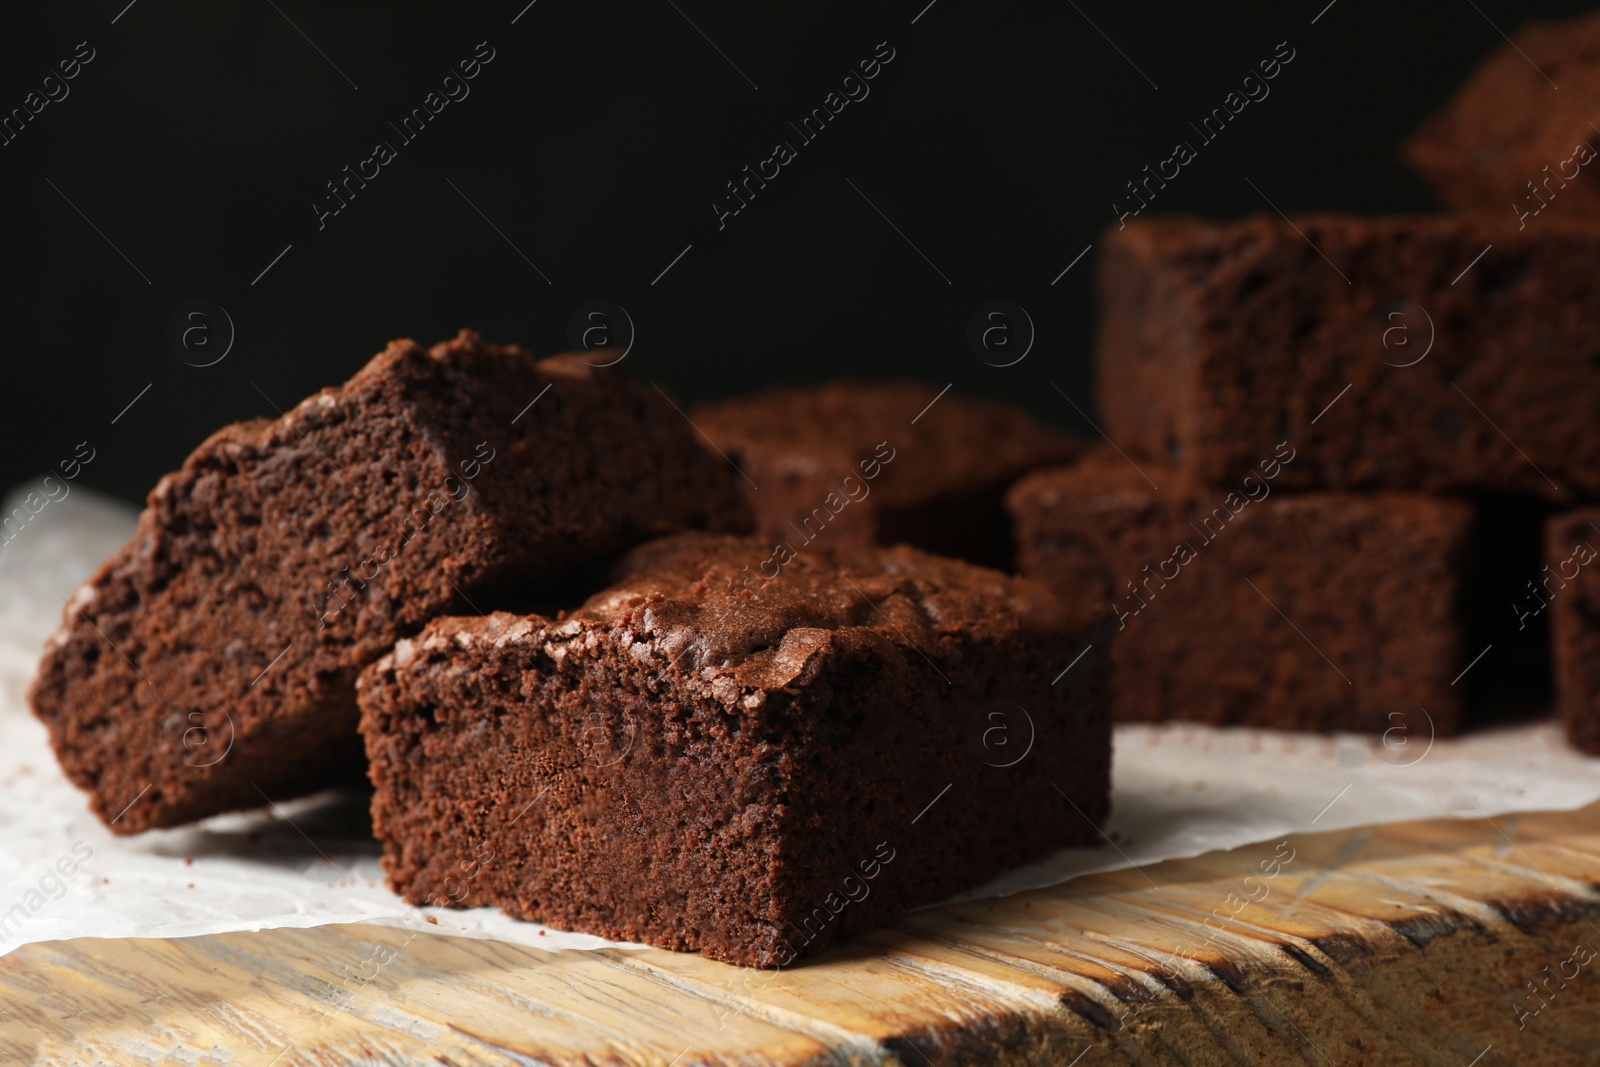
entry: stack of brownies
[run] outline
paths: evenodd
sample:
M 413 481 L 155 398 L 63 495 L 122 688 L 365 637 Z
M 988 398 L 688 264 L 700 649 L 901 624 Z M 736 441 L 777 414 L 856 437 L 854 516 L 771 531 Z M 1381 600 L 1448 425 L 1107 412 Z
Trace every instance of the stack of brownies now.
M 115 833 L 167 827 L 368 778 L 390 883 L 414 903 L 497 906 L 516 916 L 761 966 L 776 966 L 1066 845 L 1095 843 L 1108 810 L 1112 719 L 1449 735 L 1490 678 L 1516 677 L 1552 612 L 1558 700 L 1577 745 L 1600 752 L 1600 567 L 1600 512 L 1576 509 L 1600 493 L 1600 341 L 1592 340 L 1600 191 L 1576 174 L 1538 212 L 1502 209 L 1583 124 L 1530 90 L 1521 62 L 1497 55 L 1409 150 L 1458 213 L 1431 217 L 1133 221 L 1103 243 L 1099 388 L 1106 443 L 1087 448 L 1011 408 L 904 383 L 841 383 L 716 403 L 689 411 L 579 354 L 545 360 L 465 334 L 429 350 L 397 341 L 343 386 L 322 391 L 283 416 L 224 428 L 154 489 L 133 540 L 71 599 L 30 695 L 64 768 Z M 1600 19 L 1524 36 L 1528 55 L 1600 88 Z
M 1546 677 L 1539 637 L 1553 619 L 1556 697 L 1574 744 L 1600 753 L 1600 578 L 1593 574 L 1600 515 L 1572 507 L 1600 498 L 1600 361 L 1593 268 L 1600 258 L 1600 179 L 1576 174 L 1600 136 L 1585 116 L 1600 90 L 1600 15 L 1559 26 L 1536 27 L 1495 55 L 1407 147 L 1407 156 L 1455 211 L 1430 217 L 1132 221 L 1107 233 L 1100 266 L 1099 402 L 1107 442 L 1071 466 L 1030 476 L 1011 493 L 1024 573 L 1112 604 L 1116 617 L 1114 706 L 1117 718 L 1392 732 L 1398 738 L 1455 733 L 1467 706 L 1495 703 L 1497 681 L 1536 694 Z M 1559 70 L 1567 93 L 1554 94 L 1539 69 Z M 1558 177 L 1546 163 L 1572 159 Z
M 1092 843 L 1108 810 L 1110 749 L 1109 616 L 1102 606 L 978 564 L 1010 558 L 1003 494 L 1026 471 L 1072 459 L 1080 446 L 1006 407 L 897 384 L 822 387 L 681 413 L 661 394 L 574 354 L 543 361 L 468 333 L 430 350 L 396 341 L 344 386 L 319 392 L 285 415 L 222 429 L 153 490 L 134 539 L 72 598 L 30 693 L 64 768 L 115 833 L 137 833 L 371 778 L 374 823 L 392 885 L 414 903 L 499 906 L 514 916 L 771 967 L 1067 845 Z

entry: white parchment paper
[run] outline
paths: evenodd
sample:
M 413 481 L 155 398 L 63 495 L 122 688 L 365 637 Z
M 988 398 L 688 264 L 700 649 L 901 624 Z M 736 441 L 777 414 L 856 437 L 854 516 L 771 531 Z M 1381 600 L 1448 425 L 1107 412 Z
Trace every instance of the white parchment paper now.
M 28 942 L 79 937 L 160 937 L 371 921 L 424 930 L 513 941 L 549 949 L 595 948 L 615 943 L 508 919 L 491 910 L 414 909 L 385 888 L 362 797 L 332 795 L 284 804 L 279 812 L 219 817 L 197 827 L 149 833 L 134 839 L 113 839 L 87 811 L 85 799 L 62 775 L 23 698 L 45 639 L 58 623 L 64 598 L 132 534 L 135 511 L 78 489 L 42 508 L 0 551 L 0 955 Z M 1080 875 L 1279 838 L 1287 833 L 1444 816 L 1479 818 L 1516 811 L 1577 808 L 1600 799 L 1600 762 L 1573 752 L 1550 723 L 1494 730 L 1451 741 L 1435 740 L 1421 715 L 1383 737 L 1306 735 L 1182 726 L 1117 729 L 1110 847 L 1064 850 L 1044 862 L 1010 872 L 967 897 L 1003 894 L 1056 883 Z M 7 515 L 21 498 L 14 492 L 0 510 Z

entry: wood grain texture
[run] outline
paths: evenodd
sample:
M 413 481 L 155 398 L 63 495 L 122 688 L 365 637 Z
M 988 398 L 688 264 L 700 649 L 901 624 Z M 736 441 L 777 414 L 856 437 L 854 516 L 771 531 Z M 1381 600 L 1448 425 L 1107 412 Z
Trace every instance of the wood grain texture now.
M 0 1063 L 296 1065 L 759 1064 L 1066 1064 L 1482 1065 L 1600 1063 L 1600 804 L 1578 812 L 1416 823 L 1315 835 L 1083 879 L 1050 889 L 919 912 L 788 971 L 764 973 L 664 951 L 545 952 L 499 943 L 364 925 L 163 940 L 77 941 L 28 946 L 0 961 Z

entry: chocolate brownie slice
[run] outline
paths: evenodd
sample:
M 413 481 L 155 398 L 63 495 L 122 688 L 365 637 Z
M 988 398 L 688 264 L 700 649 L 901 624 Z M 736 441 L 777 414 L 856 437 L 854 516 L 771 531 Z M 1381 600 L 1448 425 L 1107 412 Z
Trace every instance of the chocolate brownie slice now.
M 1360 218 L 1313 216 L 1291 223 L 1266 217 L 1219 223 L 1183 218 L 1138 221 L 1108 235 L 1101 263 L 1102 324 L 1096 361 L 1105 431 L 1119 446 L 1181 466 L 1200 484 L 1234 486 L 1283 440 L 1292 442 L 1300 457 L 1283 471 L 1281 485 L 1298 488 L 1442 490 L 1468 488 L 1564 499 L 1600 493 L 1600 373 L 1600 339 L 1593 327 L 1593 272 L 1600 263 L 1600 232 L 1547 225 L 1536 234 L 1477 217 Z
M 1552 660 L 1556 706 L 1572 745 L 1587 753 L 1600 755 L 1600 550 L 1600 509 L 1592 508 L 1550 517 L 1545 528 L 1545 566 L 1511 606 L 1523 626 L 1549 608 Z
M 958 396 L 910 382 L 838 382 L 810 388 L 784 390 L 702 406 L 691 413 L 696 425 L 749 479 L 740 483 L 756 515 L 757 533 L 769 548 L 751 567 L 770 575 L 786 555 L 804 551 L 814 541 L 834 546 L 901 543 L 1008 570 L 1013 548 L 1002 502 L 1003 492 L 1021 473 L 1072 459 L 1080 449 L 1076 441 L 1008 405 Z
M 1600 12 L 1558 22 L 1534 22 L 1518 31 L 1513 40 L 1495 50 L 1458 90 L 1443 110 L 1425 122 L 1404 146 L 1403 156 L 1448 205 L 1458 209 L 1492 212 L 1524 226 L 1536 226 L 1553 216 L 1600 216 L 1600 178 L 1591 173 L 1599 156 L 1600 138 L 1593 124 L 1600 113 Z
M 518 348 L 487 345 L 465 333 L 428 351 L 406 340 L 393 343 L 343 386 L 323 390 L 280 417 L 236 424 L 213 435 L 151 493 L 134 539 L 73 596 L 40 666 L 30 697 L 69 778 L 91 794 L 93 808 L 118 834 L 169 826 L 361 779 L 364 769 L 353 686 L 358 671 L 436 615 L 552 583 L 660 532 L 740 512 L 727 465 L 705 453 L 686 421 L 658 393 L 569 356 L 539 362 Z
M 496 905 L 512 916 L 762 967 L 783 966 L 840 935 L 862 930 L 1064 846 L 1092 843 L 1108 806 L 1110 739 L 1105 616 L 1066 615 L 1041 585 L 903 547 L 808 550 L 760 588 L 746 588 L 743 567 L 765 547 L 755 539 L 689 533 L 645 546 L 626 562 L 620 582 L 567 617 L 440 618 L 369 668 L 357 684 L 375 793 L 373 815 L 391 885 L 414 903 Z
M 1021 481 L 1007 498 L 1018 525 L 1020 567 L 1026 575 L 1110 606 L 1116 618 L 1112 657 L 1115 716 L 1124 721 L 1186 720 L 1300 730 L 1401 731 L 1414 737 L 1457 731 L 1461 691 L 1450 684 L 1464 665 L 1458 605 L 1472 510 L 1465 502 L 1414 495 L 1280 494 L 1277 488 L 1301 456 L 1287 447 L 1261 456 L 1254 472 L 1229 489 L 1182 489 L 1172 469 L 1142 462 L 1143 475 L 1114 452 L 1095 450 L 1073 467 L 1037 473 Z

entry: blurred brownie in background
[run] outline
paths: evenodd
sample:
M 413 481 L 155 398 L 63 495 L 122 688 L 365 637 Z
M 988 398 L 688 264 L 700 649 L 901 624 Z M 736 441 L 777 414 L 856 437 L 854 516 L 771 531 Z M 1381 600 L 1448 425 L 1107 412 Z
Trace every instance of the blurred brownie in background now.
M 1549 611 L 1556 706 L 1572 745 L 1587 753 L 1600 755 L 1600 552 L 1600 507 L 1553 516 L 1546 524 L 1546 563 L 1537 577 L 1529 581 L 1514 609 L 1522 620 Z
M 1036 468 L 1069 461 L 1081 450 L 1077 441 L 1009 405 L 965 397 L 910 382 L 843 381 L 810 388 L 787 389 L 705 405 L 691 412 L 696 426 L 745 476 L 739 483 L 756 515 L 757 533 L 772 551 L 757 567 L 764 576 L 775 572 L 785 558 L 815 542 L 834 546 L 907 543 L 925 550 L 1009 570 L 1014 549 L 1002 501 L 1004 492 L 1017 477 Z
M 1473 509 L 1461 501 L 1406 494 L 1280 494 L 1286 473 L 1306 457 L 1284 443 L 1267 450 L 1238 482 L 1214 488 L 1185 487 L 1177 471 L 1155 463 L 1132 463 L 1107 449 L 1094 449 L 1074 466 L 1031 474 L 1013 489 L 1007 502 L 1018 523 L 1019 568 L 1065 595 L 1109 605 L 1117 620 L 1111 635 L 1115 715 L 1122 721 L 1180 720 L 1301 730 L 1389 731 L 1398 728 L 1414 737 L 1457 732 L 1462 693 L 1450 683 L 1465 665 L 1459 604 Z
M 1079 599 L 1061 604 L 1040 584 L 908 548 L 818 547 L 800 554 L 771 582 L 750 581 L 746 568 L 767 546 L 752 538 L 686 534 L 643 546 L 623 562 L 619 583 L 563 618 L 509 615 L 438 619 L 364 672 L 358 687 L 374 785 L 374 823 L 391 885 L 411 902 L 496 906 L 517 917 L 762 967 L 783 967 L 843 934 L 867 929 L 1064 846 L 1095 843 L 1109 804 L 1110 706 L 1105 614 Z
M 1600 340 L 1595 333 L 1595 266 L 1600 263 L 1600 230 L 1555 224 L 1519 231 L 1514 223 L 1464 216 L 1375 219 L 1315 215 L 1290 222 L 1262 217 L 1221 223 L 1182 218 L 1137 221 L 1107 234 L 1099 278 L 1103 313 L 1096 359 L 1105 432 L 1122 447 L 1183 468 L 1195 483 L 1234 488 L 1280 441 L 1292 442 L 1300 457 L 1279 478 L 1285 489 L 1478 490 L 1573 501 L 1600 495 Z
M 1540 225 L 1553 216 L 1600 218 L 1600 175 L 1594 173 L 1600 160 L 1600 58 L 1600 12 L 1563 21 L 1530 23 L 1488 56 L 1439 113 L 1427 120 L 1403 147 L 1403 156 L 1450 208 L 1492 213 L 1523 227 Z

